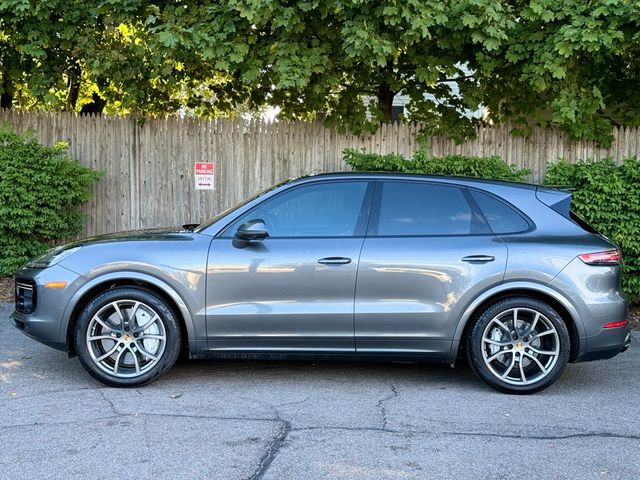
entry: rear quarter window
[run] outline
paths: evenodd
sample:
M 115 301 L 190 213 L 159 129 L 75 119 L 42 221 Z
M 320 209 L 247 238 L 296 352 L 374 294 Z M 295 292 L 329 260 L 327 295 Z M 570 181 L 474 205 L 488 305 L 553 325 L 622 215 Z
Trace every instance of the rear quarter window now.
M 600 235 L 600 233 L 596 229 L 574 212 L 570 212 L 570 217 L 572 221 L 578 225 L 584 230 L 590 233 Z
M 524 232 L 530 228 L 529 222 L 513 208 L 500 200 L 490 195 L 477 191 L 471 190 L 470 192 L 486 219 L 494 234 L 502 234 Z

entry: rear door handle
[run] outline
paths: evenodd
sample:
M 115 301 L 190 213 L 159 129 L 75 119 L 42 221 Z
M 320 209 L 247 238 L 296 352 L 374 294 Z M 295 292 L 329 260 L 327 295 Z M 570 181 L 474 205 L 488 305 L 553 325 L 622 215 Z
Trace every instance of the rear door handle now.
M 487 255 L 469 255 L 471 256 L 466 256 L 462 258 L 462 261 L 470 263 L 484 263 L 491 262 L 495 260 L 495 257 Z
M 346 257 L 326 257 L 318 260 L 318 263 L 328 265 L 338 265 L 347 264 L 351 263 L 351 259 Z

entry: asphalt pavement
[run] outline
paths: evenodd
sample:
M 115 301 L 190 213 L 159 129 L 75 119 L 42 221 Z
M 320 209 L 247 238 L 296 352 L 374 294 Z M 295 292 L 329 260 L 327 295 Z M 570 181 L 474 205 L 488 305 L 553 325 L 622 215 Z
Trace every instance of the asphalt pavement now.
M 0 303 L 0 479 L 250 479 L 355 479 L 640 479 L 640 334 L 636 333 L 630 350 L 609 361 L 569 365 L 560 380 L 547 390 L 532 396 L 513 396 L 497 393 L 478 380 L 466 366 L 454 369 L 444 366 L 386 363 L 345 363 L 249 361 L 191 361 L 178 364 L 161 380 L 140 389 L 112 389 L 104 386 L 85 373 L 78 361 L 29 339 L 12 326 L 8 318 L 12 305 Z

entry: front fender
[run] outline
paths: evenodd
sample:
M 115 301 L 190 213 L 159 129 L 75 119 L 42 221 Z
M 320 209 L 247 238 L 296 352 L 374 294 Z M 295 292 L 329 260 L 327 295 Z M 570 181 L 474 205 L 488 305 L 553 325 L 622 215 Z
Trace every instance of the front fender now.
M 194 317 L 184 300 L 178 292 L 168 284 L 162 280 L 152 275 L 134 271 L 119 271 L 101 275 L 91 279 L 75 292 L 69 301 L 64 311 L 62 321 L 60 325 L 60 338 L 67 338 L 69 323 L 75 308 L 87 293 L 97 286 L 114 281 L 132 280 L 139 281 L 149 284 L 159 289 L 169 296 L 175 304 L 183 318 L 187 333 L 190 352 L 197 352 L 197 331 L 194 321 Z

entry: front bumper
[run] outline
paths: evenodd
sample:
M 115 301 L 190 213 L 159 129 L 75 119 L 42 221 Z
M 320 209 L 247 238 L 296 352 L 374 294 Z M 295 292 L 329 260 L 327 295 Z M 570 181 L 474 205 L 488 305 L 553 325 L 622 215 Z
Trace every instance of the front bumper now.
M 16 282 L 30 281 L 34 284 L 36 303 L 35 308 L 31 313 L 26 313 L 16 310 L 10 315 L 14 326 L 27 335 L 42 343 L 62 351 L 68 351 L 66 331 L 62 328 L 65 309 L 76 289 L 76 282 L 82 277 L 58 264 L 44 269 L 33 269 L 23 268 L 16 273 Z M 66 288 L 45 288 L 44 285 L 51 282 L 66 283 Z
M 69 351 L 66 342 L 61 342 L 57 335 L 58 323 L 52 323 L 50 320 L 37 318 L 33 316 L 14 311 L 11 316 L 14 326 L 28 336 L 44 344 L 61 351 Z M 51 334 L 55 331 L 56 335 Z

